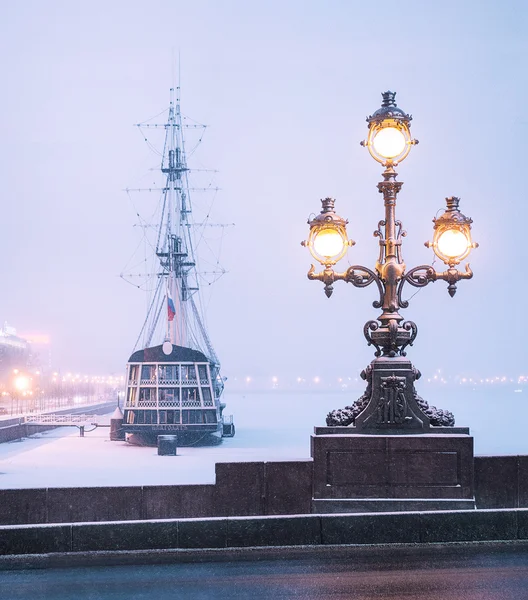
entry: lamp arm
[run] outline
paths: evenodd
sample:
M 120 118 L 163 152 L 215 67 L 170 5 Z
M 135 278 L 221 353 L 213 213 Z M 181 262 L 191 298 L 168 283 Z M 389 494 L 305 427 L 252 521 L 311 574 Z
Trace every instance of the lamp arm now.
M 436 279 L 440 279 L 448 282 L 448 293 L 452 298 L 455 294 L 457 289 L 456 284 L 459 281 L 465 279 L 470 279 L 473 277 L 473 273 L 468 262 L 465 266 L 465 272 L 461 272 L 453 266 L 450 266 L 445 272 L 435 273 Z
M 325 285 L 324 290 L 327 297 L 330 298 L 333 292 L 333 285 L 334 281 L 339 280 L 345 279 L 346 273 L 337 273 L 328 265 L 325 266 L 324 270 L 318 273 L 315 272 L 315 266 L 312 264 L 307 274 L 308 279 L 313 280 L 317 280 L 322 281 Z
M 376 282 L 379 294 L 379 300 L 373 302 L 373 308 L 380 308 L 383 304 L 384 288 L 380 277 L 373 271 L 363 266 L 357 265 L 353 265 L 347 269 L 344 280 L 349 283 L 350 283 L 356 287 L 361 288 L 369 286 L 371 283 Z
M 430 283 L 439 280 L 443 280 L 448 282 L 448 292 L 452 298 L 456 292 L 456 283 L 463 279 L 470 279 L 474 276 L 468 262 L 465 266 L 465 272 L 461 272 L 453 266 L 443 272 L 436 272 L 433 267 L 429 265 L 422 265 L 414 268 L 409 271 L 402 277 L 398 287 L 397 295 L 398 299 L 398 304 L 400 308 L 407 308 L 410 303 L 406 300 L 402 300 L 402 290 L 406 282 L 415 287 L 419 288 L 427 286 Z
M 429 265 L 421 265 L 410 270 L 403 275 L 398 285 L 397 293 L 398 305 L 401 308 L 407 308 L 409 305 L 409 300 L 402 300 L 402 293 L 404 285 L 407 282 L 414 287 L 422 288 L 426 286 L 430 283 L 435 281 L 437 274 L 433 267 Z
M 312 263 L 307 275 L 308 279 L 322 281 L 325 285 L 324 291 L 328 298 L 333 294 L 333 283 L 339 280 L 343 280 L 359 288 L 368 287 L 371 283 L 376 282 L 380 296 L 379 300 L 373 302 L 374 308 L 380 308 L 383 303 L 384 288 L 380 278 L 375 272 L 365 267 L 357 265 L 351 266 L 344 272 L 335 272 L 330 265 L 326 265 L 324 269 L 318 273 L 315 272 L 315 267 Z

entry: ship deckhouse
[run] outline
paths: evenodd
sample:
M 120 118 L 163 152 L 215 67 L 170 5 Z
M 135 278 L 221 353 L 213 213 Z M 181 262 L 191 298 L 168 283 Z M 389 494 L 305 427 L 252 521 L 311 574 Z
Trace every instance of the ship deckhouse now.
M 157 434 L 169 431 L 201 432 L 205 434 L 217 433 L 222 434 L 222 422 L 221 411 L 223 407 L 218 399 L 222 389 L 222 383 L 218 378 L 218 370 L 203 353 L 189 348 L 173 345 L 171 353 L 165 354 L 161 345 L 134 352 L 127 363 L 127 383 L 123 429 L 128 433 L 140 433 L 151 432 Z

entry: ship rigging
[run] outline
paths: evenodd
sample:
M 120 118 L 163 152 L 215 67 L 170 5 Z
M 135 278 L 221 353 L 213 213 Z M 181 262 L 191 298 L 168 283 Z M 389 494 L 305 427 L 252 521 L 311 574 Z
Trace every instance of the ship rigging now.
M 225 405 L 220 402 L 224 382 L 220 374 L 220 362 L 209 337 L 205 323 L 200 284 L 204 282 L 210 284 L 225 272 L 218 261 L 210 261 L 213 269 L 204 273 L 198 270 L 197 246 L 204 241 L 204 228 L 210 226 L 210 211 L 194 222 L 189 177 L 183 130 L 188 128 L 205 130 L 205 126 L 195 122 L 187 124 L 180 110 L 179 87 L 176 99 L 172 88 L 167 120 L 163 125 L 148 122 L 137 124 L 147 143 L 152 147 L 143 130 L 164 129 L 165 135 L 159 168 L 164 185 L 147 189 L 160 192 L 159 201 L 155 216 L 159 220 L 155 228 L 138 214 L 145 241 L 153 251 L 154 270 L 143 275 L 145 281 L 142 287 L 151 291 L 151 301 L 133 353 L 127 364 L 127 386 L 123 429 L 153 444 L 160 433 L 178 432 L 179 442 L 201 440 L 205 436 L 234 436 L 234 423 L 221 414 Z M 219 191 L 210 184 L 201 190 Z M 125 280 L 131 281 L 133 274 L 121 274 Z M 147 191 L 126 189 L 129 195 L 134 191 Z M 219 225 L 223 235 L 224 225 Z

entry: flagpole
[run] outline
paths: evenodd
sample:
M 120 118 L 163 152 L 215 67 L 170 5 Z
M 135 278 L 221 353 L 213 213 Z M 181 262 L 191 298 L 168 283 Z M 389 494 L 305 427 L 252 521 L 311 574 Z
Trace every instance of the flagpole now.
M 166 340 L 172 343 L 171 330 L 171 321 L 169 317 L 169 303 L 170 293 L 169 288 L 170 276 L 168 276 L 167 279 L 166 295 L 167 315 L 167 327 Z

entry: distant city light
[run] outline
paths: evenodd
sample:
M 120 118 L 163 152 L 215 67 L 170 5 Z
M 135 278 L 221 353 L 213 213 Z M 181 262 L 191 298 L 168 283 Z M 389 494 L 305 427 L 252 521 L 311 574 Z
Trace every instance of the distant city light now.
M 15 379 L 15 387 L 18 391 L 23 392 L 24 392 L 28 389 L 30 385 L 30 381 L 27 377 L 23 376 L 20 376 Z

